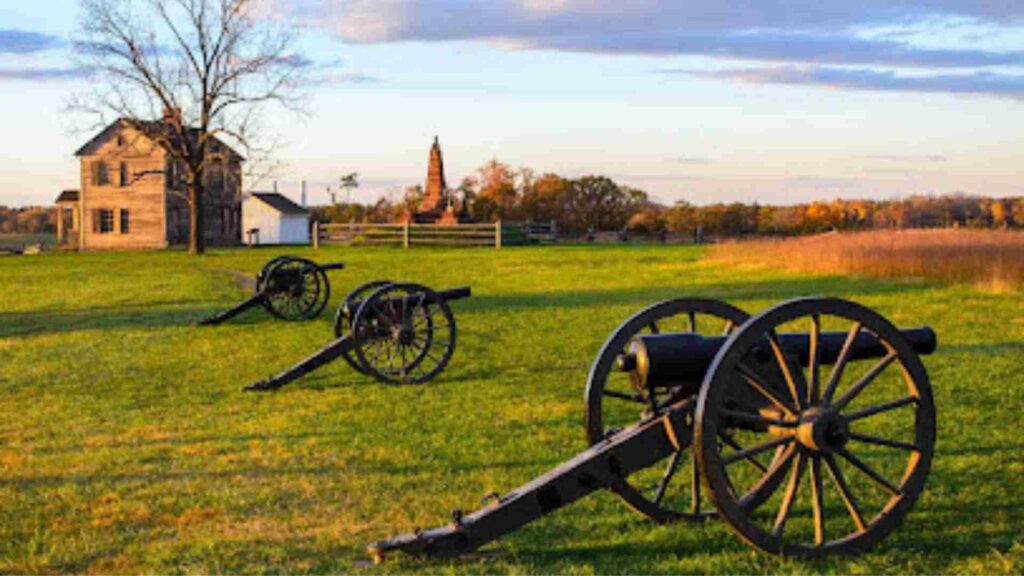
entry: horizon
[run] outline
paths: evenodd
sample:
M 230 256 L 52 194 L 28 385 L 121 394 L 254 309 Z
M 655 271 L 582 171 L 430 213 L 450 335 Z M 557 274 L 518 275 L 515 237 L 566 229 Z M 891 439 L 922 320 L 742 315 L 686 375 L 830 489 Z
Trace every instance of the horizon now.
M 263 16 L 303 27 L 297 46 L 313 78 L 305 122 L 283 112 L 270 126 L 287 142 L 278 155 L 285 168 L 275 176 L 281 192 L 297 200 L 300 180 L 308 180 L 310 206 L 328 203 L 327 184 L 336 190 L 340 176 L 358 171 L 361 181 L 351 200 L 364 203 L 425 180 L 429 145 L 439 135 L 450 187 L 490 159 L 572 178 L 595 173 L 644 190 L 657 202 L 793 204 L 832 199 L 888 200 L 915 195 L 1024 196 L 1024 6 L 1010 2 L 976 5 L 966 2 L 842 2 L 793 8 L 790 2 L 766 1 L 739 14 L 710 4 L 685 7 L 653 0 L 627 6 L 593 0 L 477 2 L 472 1 L 292 3 L 265 1 Z M 0 96 L 6 136 L 0 146 L 0 204 L 49 206 L 62 188 L 79 188 L 75 150 L 93 134 L 69 132 L 76 119 L 62 111 L 68 95 L 88 82 L 87 73 L 70 62 L 79 4 L 72 0 L 49 0 L 30 5 L 0 7 Z M 268 179 L 254 189 L 272 189 Z

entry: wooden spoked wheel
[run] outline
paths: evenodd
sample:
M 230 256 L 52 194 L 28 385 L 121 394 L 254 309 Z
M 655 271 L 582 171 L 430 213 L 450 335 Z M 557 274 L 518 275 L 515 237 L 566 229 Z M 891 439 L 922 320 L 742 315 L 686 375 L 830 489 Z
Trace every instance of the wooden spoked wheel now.
M 393 283 L 378 288 L 363 301 L 352 322 L 355 355 L 364 372 L 387 384 L 419 384 L 427 382 L 444 370 L 453 355 L 456 341 L 456 329 L 454 316 L 449 306 L 430 289 L 422 285 L 407 283 Z
M 347 294 L 342 304 L 338 307 L 335 318 L 334 327 L 335 338 L 340 338 L 351 333 L 353 317 L 362 303 L 373 291 L 393 283 L 388 280 L 377 280 L 365 283 L 355 288 Z M 353 350 L 345 350 L 342 355 L 344 359 L 352 368 L 361 373 L 365 373 L 364 368 L 359 362 Z
M 785 302 L 747 321 L 721 348 L 706 375 L 697 403 L 695 438 L 697 458 L 719 515 L 750 545 L 770 553 L 801 557 L 860 552 L 881 540 L 900 524 L 922 491 L 933 454 L 935 435 L 935 413 L 929 381 L 923 364 L 906 339 L 890 322 L 863 306 L 845 300 L 808 298 Z M 763 474 L 745 475 L 743 461 L 781 451 Z M 786 350 L 779 335 L 788 332 L 805 332 L 808 345 L 801 354 Z M 822 335 L 833 330 L 844 336 L 841 348 L 823 353 Z M 854 343 L 867 342 L 881 352 L 881 357 L 856 359 Z M 718 440 L 724 432 L 734 438 L 736 445 L 725 449 Z
M 265 263 L 256 277 L 256 292 L 260 292 L 264 289 L 267 280 L 270 276 L 273 269 L 276 265 L 284 261 L 290 260 L 294 257 L 288 256 L 277 256 Z
M 330 296 L 330 287 L 326 272 L 313 262 L 302 258 L 288 257 L 282 259 L 267 270 L 267 275 L 263 285 L 266 295 L 264 299 L 264 306 L 273 316 L 287 320 L 304 320 L 315 318 L 325 308 Z
M 697 391 L 699 383 L 683 383 L 675 389 L 637 390 L 628 374 L 615 368 L 616 358 L 626 352 L 632 339 L 637 335 L 682 332 L 696 333 L 706 336 L 720 336 L 731 332 L 749 317 L 744 311 L 721 301 L 697 298 L 677 298 L 655 304 L 639 312 L 627 320 L 609 337 L 591 368 L 585 393 L 585 424 L 588 443 L 593 445 L 627 426 L 656 416 L 670 403 L 681 400 L 680 391 L 686 389 Z M 696 520 L 713 513 L 701 493 L 701 484 L 692 450 L 689 446 L 670 456 L 664 468 L 656 466 L 612 483 L 611 489 L 636 511 L 658 522 L 666 522 L 683 519 Z

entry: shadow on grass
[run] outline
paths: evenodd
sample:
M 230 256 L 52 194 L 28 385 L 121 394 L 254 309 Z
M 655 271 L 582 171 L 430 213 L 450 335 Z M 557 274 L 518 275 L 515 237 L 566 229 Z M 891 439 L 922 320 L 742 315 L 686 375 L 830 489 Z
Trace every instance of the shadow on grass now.
M 646 288 L 573 291 L 546 293 L 537 292 L 503 295 L 477 294 L 456 307 L 467 312 L 513 312 L 523 310 L 553 308 L 564 309 L 596 307 L 634 303 L 637 310 L 662 300 L 688 295 L 733 300 L 764 299 L 782 300 L 814 293 L 826 295 L 882 295 L 926 289 L 925 285 L 852 280 L 836 277 L 817 279 L 799 279 L 737 282 L 720 285 L 651 286 Z M 241 301 L 241 296 L 237 301 L 212 303 L 208 302 L 182 301 L 183 307 L 166 307 L 170 303 L 162 302 L 157 309 L 141 304 L 127 306 L 56 311 L 13 312 L 0 314 L 0 337 L 24 336 L 94 329 L 143 328 L 161 328 L 193 325 L 200 320 L 225 310 Z M 258 306 L 229 321 L 234 324 L 254 324 L 273 320 L 262 308 Z
M 986 344 L 982 343 L 974 344 L 957 344 L 942 346 L 941 349 L 943 353 L 950 355 L 958 354 L 971 355 L 998 355 L 1013 352 L 1024 354 L 1024 342 L 1005 342 Z
M 65 333 L 87 330 L 104 329 L 135 329 L 195 326 L 198 321 L 227 309 L 231 304 L 202 306 L 153 308 L 139 305 L 119 307 L 79 309 L 75 310 L 0 313 L 0 338 Z M 257 324 L 274 320 L 262 307 L 257 307 L 229 320 L 233 324 Z
M 719 285 L 695 285 L 691 282 L 677 286 L 654 286 L 636 289 L 585 290 L 576 292 L 536 292 L 502 295 L 476 294 L 460 306 L 467 311 L 478 312 L 509 312 L 519 310 L 550 308 L 580 308 L 637 303 L 637 310 L 665 299 L 687 296 L 715 298 L 728 301 L 735 300 L 767 299 L 780 301 L 798 297 L 815 295 L 824 296 L 855 297 L 901 294 L 930 288 L 923 284 L 900 284 L 889 282 L 855 280 L 839 277 L 809 279 L 789 279 L 733 282 Z
M 176 472 L 79 474 L 30 476 L 9 476 L 4 478 L 4 484 L 23 489 L 36 489 L 70 484 L 81 485 L 150 482 L 165 482 L 239 478 L 252 479 L 270 479 L 303 476 L 319 476 L 336 478 L 340 476 L 364 474 L 409 475 L 438 473 L 441 469 L 435 465 L 406 465 L 370 460 L 352 461 L 350 466 L 333 466 L 301 467 L 286 465 L 279 467 L 243 467 L 225 470 L 197 470 Z M 552 466 L 558 463 L 544 459 L 515 459 L 495 462 L 458 463 L 445 466 L 444 470 L 459 474 L 467 474 L 480 471 L 533 469 Z M 241 445 L 266 438 L 253 435 L 249 441 L 243 435 L 236 439 L 225 439 L 221 441 L 235 441 Z M 288 435 L 298 440 L 322 435 Z M 273 439 L 280 439 L 282 435 L 275 435 Z M 338 438 L 339 444 L 345 438 Z

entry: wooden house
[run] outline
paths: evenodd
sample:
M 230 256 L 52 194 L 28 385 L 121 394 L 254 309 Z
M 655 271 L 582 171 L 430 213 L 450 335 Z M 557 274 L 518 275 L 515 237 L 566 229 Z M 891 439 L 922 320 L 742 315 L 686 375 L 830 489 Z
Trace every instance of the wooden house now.
M 84 250 L 111 249 L 160 248 L 188 243 L 190 218 L 182 166 L 162 146 L 148 136 L 158 124 L 120 118 L 91 139 L 75 153 L 80 162 L 80 187 L 76 195 L 67 191 L 57 198 L 59 239 L 66 246 Z M 205 171 L 204 221 L 205 239 L 208 244 L 235 244 L 241 241 L 240 193 L 242 157 L 220 141 L 215 141 L 207 152 L 213 155 Z M 71 214 L 68 225 L 64 225 L 67 212 Z

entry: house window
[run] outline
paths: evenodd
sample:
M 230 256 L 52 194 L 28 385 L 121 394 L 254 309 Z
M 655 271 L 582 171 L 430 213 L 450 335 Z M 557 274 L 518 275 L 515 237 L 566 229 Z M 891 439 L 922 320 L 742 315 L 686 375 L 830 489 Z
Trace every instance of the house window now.
M 92 184 L 101 186 L 109 184 L 109 177 L 105 161 L 99 160 L 92 163 Z
M 118 135 L 116 140 L 118 148 L 119 147 L 123 147 L 125 143 L 125 140 L 123 135 Z
M 225 178 L 223 163 L 219 160 L 210 164 L 207 173 L 207 185 L 210 190 L 221 192 L 224 190 Z
M 166 163 L 165 168 L 165 187 L 171 189 L 177 189 L 179 188 L 181 173 L 177 160 L 173 159 L 169 159 Z
M 130 225 L 129 210 L 122 208 L 120 211 L 120 234 L 128 234 L 130 231 Z
M 114 232 L 114 214 L 112 209 L 99 209 L 93 211 L 93 232 L 104 234 Z
M 121 161 L 119 168 L 119 185 L 122 187 L 128 186 L 130 182 L 129 181 L 129 176 L 127 163 Z

